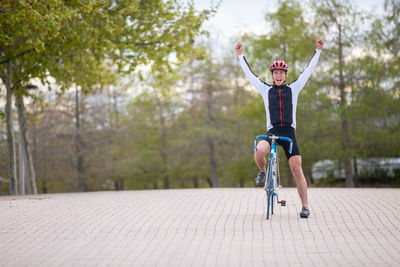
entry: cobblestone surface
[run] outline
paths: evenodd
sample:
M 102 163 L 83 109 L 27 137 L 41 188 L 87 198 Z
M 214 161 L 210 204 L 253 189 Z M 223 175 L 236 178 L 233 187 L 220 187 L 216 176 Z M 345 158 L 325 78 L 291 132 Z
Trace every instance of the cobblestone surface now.
M 263 189 L 200 189 L 106 192 L 60 194 L 19 197 L 0 196 L 0 266 L 7 266 L 275 266 L 400 266 L 400 189 L 329 189 L 309 188 L 309 195 L 311 215 L 309 219 L 301 219 L 298 214 L 301 208 L 296 188 L 281 189 L 281 198 L 288 200 L 286 207 L 276 207 L 275 213 L 270 220 L 266 220 L 266 197 Z

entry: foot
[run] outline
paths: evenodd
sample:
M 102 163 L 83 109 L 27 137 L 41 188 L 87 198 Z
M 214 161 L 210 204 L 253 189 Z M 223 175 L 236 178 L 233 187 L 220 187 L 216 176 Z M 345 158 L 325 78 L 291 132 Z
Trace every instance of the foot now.
M 308 218 L 310 214 L 310 212 L 308 208 L 306 207 L 302 207 L 302 209 L 300 213 L 300 217 L 303 218 Z
M 259 173 L 256 179 L 255 178 L 255 183 L 257 187 L 264 187 L 265 180 L 266 174 L 263 172 L 259 172 Z

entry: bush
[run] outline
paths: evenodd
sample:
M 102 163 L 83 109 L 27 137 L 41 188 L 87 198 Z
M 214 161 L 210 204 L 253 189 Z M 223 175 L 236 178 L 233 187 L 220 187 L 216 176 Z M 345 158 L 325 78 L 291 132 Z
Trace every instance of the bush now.
M 395 184 L 395 177 L 389 175 L 388 171 L 381 168 L 376 168 L 373 172 L 369 173 L 364 173 L 360 176 L 359 181 L 358 180 L 360 186 L 391 186 Z
M 400 168 L 395 169 L 393 170 L 394 174 L 394 184 L 396 187 L 400 187 Z

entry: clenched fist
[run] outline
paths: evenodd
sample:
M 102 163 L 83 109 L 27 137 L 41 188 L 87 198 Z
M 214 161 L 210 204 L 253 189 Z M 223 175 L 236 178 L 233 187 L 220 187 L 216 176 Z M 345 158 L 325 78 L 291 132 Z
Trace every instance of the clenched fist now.
M 243 44 L 242 46 L 241 42 L 238 42 L 235 48 L 238 55 L 244 54 L 243 53 Z
M 322 50 L 324 45 L 324 41 L 322 39 L 318 39 L 317 37 L 316 42 L 317 48 L 318 50 Z

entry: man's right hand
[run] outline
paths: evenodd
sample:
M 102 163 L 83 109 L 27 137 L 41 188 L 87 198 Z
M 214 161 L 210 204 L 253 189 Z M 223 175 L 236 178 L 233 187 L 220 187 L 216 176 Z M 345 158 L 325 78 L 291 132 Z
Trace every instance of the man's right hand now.
M 241 42 L 238 42 L 235 48 L 238 55 L 242 55 L 243 53 L 243 44 L 242 46 Z
M 317 38 L 316 41 L 317 48 L 318 50 L 322 50 L 324 45 L 324 41 L 321 39 Z

